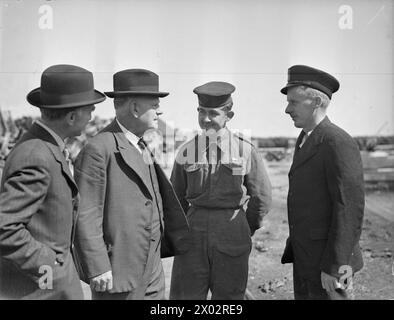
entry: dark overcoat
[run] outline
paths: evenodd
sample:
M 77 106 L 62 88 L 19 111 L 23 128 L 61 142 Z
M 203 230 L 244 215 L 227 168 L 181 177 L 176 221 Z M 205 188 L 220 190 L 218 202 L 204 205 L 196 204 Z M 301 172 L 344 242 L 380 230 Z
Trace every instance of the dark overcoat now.
M 302 276 L 307 277 L 322 271 L 329 274 L 339 277 L 340 266 L 344 266 L 343 272 L 349 272 L 348 265 L 353 273 L 361 269 L 363 265 L 363 261 L 359 245 L 364 209 L 364 187 L 362 162 L 357 144 L 346 132 L 334 124 L 326 117 L 313 131 L 300 150 L 299 147 L 302 137 L 301 133 L 298 139 L 292 165 L 289 172 L 289 188 L 287 201 L 288 209 L 288 218 L 290 233 L 282 259 L 282 263 L 297 263 Z

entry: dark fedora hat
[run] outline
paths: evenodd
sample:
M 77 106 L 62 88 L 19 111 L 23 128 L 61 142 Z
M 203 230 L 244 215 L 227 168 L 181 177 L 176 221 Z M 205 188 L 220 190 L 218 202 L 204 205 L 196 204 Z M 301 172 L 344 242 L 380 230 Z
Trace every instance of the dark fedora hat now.
M 331 99 L 333 93 L 334 93 L 338 90 L 340 86 L 339 82 L 335 77 L 328 73 L 318 69 L 311 67 L 303 65 L 294 65 L 288 69 L 288 82 L 286 86 L 280 90 L 282 94 L 287 94 L 288 88 L 298 86 L 305 86 L 313 88 L 320 91 L 324 93 Z
M 113 83 L 114 91 L 104 92 L 108 97 L 113 98 L 116 96 L 146 95 L 150 96 L 163 97 L 167 96 L 170 93 L 166 92 L 159 92 L 159 78 L 157 74 L 151 71 L 143 69 L 126 69 L 118 72 L 114 74 L 113 79 Z
M 27 101 L 31 104 L 38 107 L 55 109 L 77 107 L 99 103 L 105 100 L 106 98 L 104 94 L 94 89 L 93 74 L 89 71 L 80 67 L 72 65 L 53 65 L 44 70 L 41 77 L 41 87 L 32 90 L 27 96 Z

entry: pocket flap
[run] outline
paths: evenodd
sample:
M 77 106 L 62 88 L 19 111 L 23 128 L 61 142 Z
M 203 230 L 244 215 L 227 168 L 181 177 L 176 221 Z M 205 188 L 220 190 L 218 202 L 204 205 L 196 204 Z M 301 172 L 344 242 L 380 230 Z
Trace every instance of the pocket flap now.
M 202 165 L 198 163 L 195 163 L 191 164 L 185 164 L 184 167 L 185 171 L 188 172 L 194 172 L 198 170 L 202 167 Z
M 244 173 L 244 168 L 242 163 L 235 162 L 232 162 L 228 163 L 222 163 L 223 167 L 227 168 L 232 175 L 243 175 Z

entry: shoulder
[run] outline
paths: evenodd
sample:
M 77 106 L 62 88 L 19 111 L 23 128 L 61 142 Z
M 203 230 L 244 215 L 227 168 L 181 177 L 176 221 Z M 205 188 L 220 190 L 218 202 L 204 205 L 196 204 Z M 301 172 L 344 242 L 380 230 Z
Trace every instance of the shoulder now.
M 241 133 L 237 132 L 231 132 L 231 134 L 233 138 L 232 140 L 236 143 L 233 144 L 239 149 L 240 155 L 245 156 L 243 157 L 250 158 L 247 156 L 251 156 L 253 157 L 256 155 L 257 151 L 254 145 L 251 141 L 249 137 L 247 137 Z
M 332 123 L 325 128 L 323 142 L 323 146 L 327 153 L 328 159 L 336 158 L 341 159 L 356 159 L 360 158 L 360 152 L 357 144 L 355 140 L 344 130 L 336 125 Z
M 188 154 L 188 150 L 190 153 L 190 150 L 195 150 L 198 140 L 201 135 L 200 134 L 196 134 L 194 137 L 181 144 L 178 148 L 177 158 L 178 157 L 186 157 Z
M 84 147 L 82 148 L 81 153 L 95 153 L 100 154 L 102 155 L 107 154 L 114 148 L 115 144 L 115 142 L 114 133 L 109 131 L 102 131 L 95 135 L 95 136 L 88 139 Z
M 253 147 L 254 147 L 254 146 L 249 137 L 247 137 L 243 134 L 240 132 L 234 132 L 230 131 L 234 138 L 235 137 L 237 139 L 250 145 Z
M 52 171 L 53 164 L 55 161 L 54 157 L 48 146 L 46 146 L 45 142 L 39 139 L 29 139 L 17 144 L 11 152 L 8 157 L 4 167 L 3 175 L 6 176 L 12 175 L 17 172 L 21 172 L 27 169 L 33 172 L 37 171 L 46 172 Z
M 26 140 L 22 141 L 15 146 L 11 152 L 9 156 L 7 161 L 15 163 L 18 162 L 33 163 L 38 162 L 47 163 L 49 155 L 52 159 L 53 158 L 52 154 L 49 148 L 44 141 L 38 138 L 33 138 Z
M 340 148 L 352 146 L 353 147 L 357 147 L 357 145 L 354 139 L 343 129 L 336 125 L 332 123 L 331 123 L 325 127 L 324 141 L 330 146 Z

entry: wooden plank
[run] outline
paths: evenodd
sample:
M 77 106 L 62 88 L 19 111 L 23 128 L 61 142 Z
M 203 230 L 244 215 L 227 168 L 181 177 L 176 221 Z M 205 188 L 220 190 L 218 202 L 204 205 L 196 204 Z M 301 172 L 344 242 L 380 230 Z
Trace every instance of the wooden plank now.
M 364 172 L 364 180 L 365 182 L 380 181 L 394 181 L 394 172 L 380 172 L 377 171 L 373 172 Z
M 375 152 L 370 154 L 368 153 L 361 153 L 363 165 L 364 169 L 383 168 L 394 168 L 394 155 L 386 152 Z

